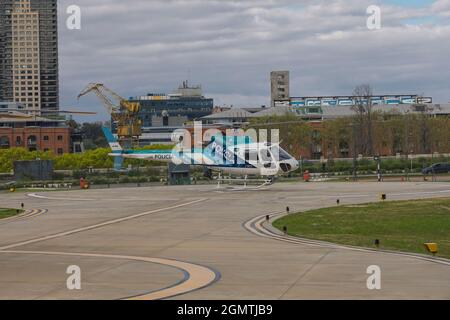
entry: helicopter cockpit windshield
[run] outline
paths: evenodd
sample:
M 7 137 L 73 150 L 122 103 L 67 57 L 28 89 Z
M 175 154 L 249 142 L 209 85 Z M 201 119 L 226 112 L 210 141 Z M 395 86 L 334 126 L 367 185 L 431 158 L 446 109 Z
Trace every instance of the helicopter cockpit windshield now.
M 291 160 L 292 158 L 291 154 L 290 156 L 285 150 L 284 151 L 281 147 L 277 146 L 272 146 L 271 149 L 271 151 L 275 158 L 279 158 L 276 160 L 281 161 Z

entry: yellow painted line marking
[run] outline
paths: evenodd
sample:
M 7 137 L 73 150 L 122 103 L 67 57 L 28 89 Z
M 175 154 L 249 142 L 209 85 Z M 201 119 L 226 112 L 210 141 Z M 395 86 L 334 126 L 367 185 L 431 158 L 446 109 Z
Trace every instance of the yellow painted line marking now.
M 152 214 L 165 211 L 179 208 L 205 201 L 209 199 L 205 198 L 171 206 L 112 220 L 55 234 L 0 247 L 0 253 L 32 254 L 73 256 L 92 257 L 109 258 L 140 261 L 144 262 L 153 263 L 169 266 L 185 271 L 190 277 L 178 285 L 128 299 L 130 300 L 149 300 L 162 299 L 186 293 L 191 291 L 200 289 L 211 284 L 217 280 L 218 276 L 214 271 L 206 267 L 185 262 L 159 258 L 139 257 L 133 256 L 117 255 L 74 253 L 52 252 L 22 251 L 5 251 L 7 250 L 21 246 L 65 236 L 98 228 L 138 218 Z M 42 214 L 47 211 L 41 212 L 37 210 L 28 213 L 28 215 L 37 215 Z
M 266 219 L 266 215 L 262 215 L 254 218 L 248 221 L 244 224 L 244 228 L 248 231 L 258 236 L 274 240 L 276 240 L 288 243 L 325 248 L 334 249 L 348 250 L 367 253 L 389 254 L 431 262 L 440 264 L 450 266 L 450 260 L 443 258 L 431 258 L 417 254 L 384 250 L 378 250 L 366 248 L 341 245 L 318 240 L 305 239 L 300 237 L 286 236 L 275 233 L 264 226 Z M 270 218 L 278 217 L 280 218 L 287 215 L 283 212 L 284 213 L 273 213 L 269 214 Z
M 33 210 L 27 210 L 23 213 L 19 215 L 3 219 L 0 220 L 0 226 L 19 221 L 27 220 L 27 219 L 36 217 L 46 213 L 47 211 L 48 210 L 40 209 L 35 209 Z
M 130 298 L 124 300 L 155 300 L 164 299 L 201 289 L 213 283 L 218 280 L 218 275 L 212 270 L 206 267 L 190 263 L 173 260 L 158 258 L 118 255 L 99 254 L 79 253 L 47 252 L 27 251 L 1 251 L 0 253 L 21 254 L 46 255 L 74 256 L 81 257 L 105 258 L 138 261 L 152 263 L 173 267 L 187 272 L 189 276 L 185 281 L 174 286 L 156 291 L 151 293 L 145 294 Z
M 9 221 L 20 218 L 25 216 L 29 216 L 27 215 L 34 213 L 35 210 L 25 210 L 24 212 L 18 215 L 14 216 L 13 216 L 6 218 L 0 220 L 0 223 L 3 222 Z
M 16 217 L 21 220 L 28 218 L 37 216 L 42 214 L 47 211 L 45 210 L 32 210 L 31 212 L 25 215 L 18 217 L 20 216 Z
M 34 218 L 44 214 L 48 212 L 48 210 L 37 210 L 36 212 L 31 215 L 29 215 L 26 217 L 23 218 L 32 218 L 30 217 Z

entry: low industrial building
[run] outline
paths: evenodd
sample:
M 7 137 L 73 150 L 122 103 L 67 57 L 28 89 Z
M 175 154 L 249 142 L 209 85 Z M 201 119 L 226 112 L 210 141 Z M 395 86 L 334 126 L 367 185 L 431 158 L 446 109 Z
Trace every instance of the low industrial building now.
M 14 176 L 15 181 L 31 180 L 46 181 L 52 180 L 54 171 L 54 165 L 53 161 L 49 160 L 33 160 L 29 161 L 14 161 L 14 170 L 13 168 Z
M 143 96 L 133 97 L 128 100 L 131 102 L 138 102 L 142 108 L 139 114 L 139 119 L 142 124 L 142 134 L 139 140 L 140 146 L 159 144 L 172 144 L 171 137 L 173 132 L 184 127 L 188 123 L 199 119 L 212 113 L 214 108 L 214 104 L 213 99 L 207 98 L 203 95 L 201 86 L 190 86 L 187 80 L 172 94 L 158 93 L 150 93 Z M 113 128 L 114 133 L 117 131 Z
M 248 122 L 255 114 L 249 112 L 244 109 L 238 108 L 233 108 L 222 112 L 216 113 L 206 116 L 201 119 L 204 124 L 211 124 L 209 125 L 215 124 L 239 126 L 244 124 Z
M 274 106 L 277 107 L 283 106 L 302 107 L 349 107 L 357 105 L 360 100 L 365 101 L 359 97 L 351 96 L 317 96 L 315 97 L 291 97 L 288 99 L 280 99 L 274 101 Z M 432 104 L 433 101 L 432 97 L 424 97 L 416 95 L 380 95 L 376 96 L 371 96 L 370 101 L 372 105 L 382 105 L 386 106 L 391 105 L 396 105 L 425 104 Z
M 206 98 L 203 95 L 201 86 L 190 87 L 186 80 L 173 94 L 165 94 L 151 93 L 144 96 L 135 97 L 128 100 L 131 102 L 138 102 L 142 108 L 138 115 L 143 127 L 174 127 L 181 126 L 186 122 L 196 120 L 213 112 L 213 99 Z
M 282 106 L 260 109 L 260 111 L 252 113 L 247 111 L 248 108 L 233 108 L 225 111 L 212 114 L 202 118 L 203 123 L 208 124 L 230 124 L 235 125 L 244 124 L 255 118 L 271 117 L 276 116 L 282 116 L 288 114 L 294 115 L 306 121 L 322 121 L 354 116 L 355 112 L 353 106 L 341 106 L 337 107 L 323 106 L 306 106 L 300 107 Z M 387 105 L 373 105 L 373 112 L 393 113 L 406 114 L 426 114 L 433 117 L 450 116 L 450 103 L 444 104 L 409 104 Z

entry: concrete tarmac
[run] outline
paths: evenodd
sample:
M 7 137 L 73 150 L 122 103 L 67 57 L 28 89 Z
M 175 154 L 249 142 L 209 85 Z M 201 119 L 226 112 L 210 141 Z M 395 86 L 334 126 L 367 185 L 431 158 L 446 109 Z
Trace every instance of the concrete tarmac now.
M 450 183 L 369 183 L 282 183 L 258 190 L 243 191 L 222 189 L 218 190 L 213 186 L 191 186 L 136 188 L 77 191 L 0 194 L 0 207 L 19 207 L 22 201 L 32 214 L 16 220 L 0 223 L 0 299 L 232 299 L 450 299 L 450 265 L 409 256 L 396 255 L 295 242 L 288 242 L 261 236 L 245 228 L 245 223 L 255 217 L 284 211 L 288 205 L 292 212 L 336 205 L 336 199 L 340 199 L 342 204 L 353 204 L 379 201 L 380 193 L 386 193 L 389 201 L 450 196 Z M 378 264 L 382 271 L 382 290 L 368 290 L 366 284 L 368 276 L 367 267 Z M 81 290 L 67 290 L 67 266 L 76 265 L 81 268 Z

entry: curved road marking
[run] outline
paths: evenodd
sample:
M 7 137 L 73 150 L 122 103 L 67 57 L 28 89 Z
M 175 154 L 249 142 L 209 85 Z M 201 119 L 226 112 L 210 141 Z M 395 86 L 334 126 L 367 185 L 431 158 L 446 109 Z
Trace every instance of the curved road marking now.
M 444 265 L 450 266 L 450 260 L 442 258 L 431 258 L 417 254 L 383 250 L 377 250 L 373 249 L 349 246 L 341 245 L 323 241 L 306 239 L 298 237 L 281 235 L 276 233 L 264 226 L 267 215 L 263 215 L 251 219 L 244 223 L 244 228 L 248 231 L 258 236 L 289 243 L 333 249 L 339 249 L 363 252 L 368 253 L 374 253 L 395 255 L 405 257 L 412 258 Z M 270 218 L 281 218 L 287 215 L 285 212 L 269 213 Z
M 71 230 L 51 235 L 45 236 L 38 238 L 24 241 L 13 244 L 7 245 L 3 247 L 0 247 L 0 251 L 6 250 L 26 245 L 66 236 L 90 230 L 99 228 L 110 225 L 127 221 L 160 212 L 174 209 L 179 208 L 198 203 L 208 200 L 207 198 L 203 198 L 185 203 L 168 207 L 157 209 L 150 211 L 121 218 L 116 219 L 92 225 Z
M 76 201 L 95 201 L 98 199 L 88 198 L 73 198 L 59 197 L 61 198 L 55 197 L 49 197 L 41 195 L 34 193 L 30 193 L 26 195 L 29 197 L 40 199 L 53 200 L 57 200 Z
M 32 218 L 39 216 L 48 212 L 48 210 L 44 209 L 34 209 L 32 210 L 27 210 L 23 213 L 19 215 L 15 216 L 14 216 L 0 220 L 0 226 L 3 225 L 18 221 L 22 221 L 27 219 Z
M 149 200 L 145 199 L 139 198 L 117 198 L 113 199 L 97 198 L 85 198 L 63 197 L 51 197 L 42 195 L 35 193 L 29 193 L 25 195 L 28 197 L 39 199 L 51 200 L 62 201 L 122 201 L 120 202 L 129 201 L 144 201 L 148 202 Z M 180 199 L 169 199 L 165 198 L 164 201 L 177 201 Z M 149 201 L 154 201 L 156 200 L 151 200 Z
M 258 236 L 289 243 L 320 247 L 325 248 L 350 250 L 368 253 L 377 253 L 394 255 L 416 259 L 450 266 L 450 260 L 443 258 L 432 258 L 418 254 L 384 250 L 377 250 L 373 249 L 341 245 L 331 243 L 317 240 L 313 240 L 290 236 L 286 236 L 278 234 L 263 225 L 266 221 L 267 214 L 250 219 L 242 225 L 246 230 Z M 450 190 L 445 190 L 424 192 L 396 193 L 389 194 L 392 196 L 401 196 L 406 195 L 410 196 L 415 195 L 425 195 L 450 193 Z M 271 220 L 275 217 L 280 218 L 287 215 L 284 211 L 282 212 L 277 212 L 268 214 Z M 341 198 L 348 197 L 346 198 L 370 197 L 371 195 L 356 194 L 354 195 L 346 195 L 336 196 Z M 316 195 L 310 197 L 321 197 Z M 333 197 L 331 196 L 323 196 L 326 197 Z
M 18 217 L 17 216 L 18 220 L 24 220 L 29 218 L 33 218 L 39 216 L 48 212 L 48 210 L 46 209 L 36 209 L 32 210 L 28 214 Z
M 11 220 L 26 216 L 33 213 L 35 211 L 33 210 L 25 210 L 24 212 L 18 215 L 9 217 L 7 218 L 1 219 L 0 222 L 10 221 Z
M 78 253 L 48 252 L 26 251 L 0 251 L 0 253 L 21 254 L 46 255 L 74 256 L 81 257 L 105 258 L 137 261 L 149 263 L 153 263 L 171 267 L 178 269 L 187 273 L 188 277 L 181 282 L 167 288 L 130 298 L 125 298 L 125 300 L 156 300 L 165 299 L 184 294 L 204 288 L 211 285 L 220 279 L 220 274 L 207 267 L 185 262 L 159 258 L 155 258 L 132 256 L 100 254 Z

